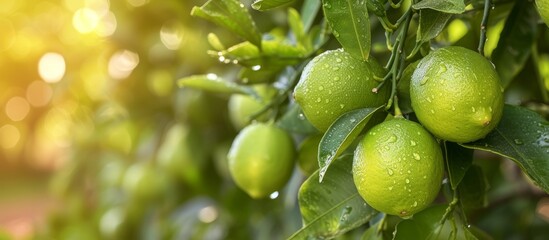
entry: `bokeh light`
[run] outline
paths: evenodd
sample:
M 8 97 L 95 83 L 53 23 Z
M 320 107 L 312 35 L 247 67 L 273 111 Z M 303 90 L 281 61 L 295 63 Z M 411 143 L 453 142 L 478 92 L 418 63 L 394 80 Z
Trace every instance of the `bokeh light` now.
M 5 149 L 9 149 L 15 147 L 19 141 L 21 137 L 20 131 L 14 126 L 9 124 L 7 124 L 0 127 L 0 146 Z
M 160 36 L 161 40 L 165 47 L 171 50 L 177 50 L 180 46 L 182 42 L 183 38 L 183 31 L 182 26 L 175 21 L 169 21 L 171 22 L 166 22 L 162 27 L 160 31 Z
M 22 97 L 16 96 L 8 100 L 5 106 L 5 111 L 7 116 L 13 121 L 20 121 L 24 119 L 28 114 L 30 110 L 30 106 L 26 99 Z
M 64 58 L 61 54 L 57 53 L 50 52 L 43 55 L 39 61 L 38 68 L 39 74 L 43 80 L 50 83 L 54 83 L 60 81 L 63 77 L 65 73 L 66 67 Z
M 92 32 L 97 26 L 100 20 L 100 16 L 96 12 L 89 8 L 81 8 L 76 11 L 73 16 L 72 22 L 75 29 L 79 32 L 84 34 Z
M 139 56 L 138 54 L 128 50 L 121 50 L 114 53 L 111 57 L 108 64 L 108 72 L 111 77 L 115 79 L 123 79 L 128 77 L 137 66 L 139 62 Z
M 41 107 L 47 105 L 50 101 L 53 95 L 53 90 L 50 85 L 42 81 L 34 81 L 27 87 L 26 94 L 26 98 L 27 100 L 32 106 L 37 107 Z

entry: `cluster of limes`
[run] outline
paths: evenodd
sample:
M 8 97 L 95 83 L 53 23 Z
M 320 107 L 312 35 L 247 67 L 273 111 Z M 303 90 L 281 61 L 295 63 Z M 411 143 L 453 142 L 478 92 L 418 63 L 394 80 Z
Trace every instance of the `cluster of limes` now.
M 404 217 L 408 217 L 428 206 L 438 194 L 444 173 L 443 155 L 437 139 L 461 143 L 474 141 L 482 138 L 494 129 L 502 116 L 503 96 L 499 78 L 492 64 L 485 58 L 472 50 L 453 46 L 434 50 L 418 62 L 409 65 L 400 81 L 398 92 L 414 111 L 419 123 L 397 116 L 370 129 L 356 147 L 353 166 L 354 181 L 358 191 L 368 204 L 383 212 Z M 230 172 L 236 184 L 254 198 L 264 197 L 284 186 L 290 177 L 296 157 L 301 168 L 308 174 L 318 168 L 316 161 L 311 162 L 303 159 L 315 159 L 322 134 L 310 137 L 303 142 L 300 152 L 297 156 L 291 135 L 268 121 L 272 114 L 266 110 L 267 103 L 277 94 L 277 90 L 266 85 L 259 85 L 254 88 L 261 99 L 243 95 L 234 95 L 229 102 L 230 118 L 237 129 L 242 129 L 234 140 L 228 155 Z M 309 122 L 321 132 L 325 132 L 342 114 L 356 109 L 383 106 L 388 100 L 391 93 L 390 84 L 380 84 L 386 72 L 372 57 L 367 61 L 356 59 L 342 49 L 327 51 L 317 56 L 306 66 L 294 91 L 294 99 L 300 106 Z M 256 122 L 249 124 L 254 114 Z
M 409 65 L 416 69 L 406 70 L 400 83 L 407 88 L 399 92 L 410 93 L 404 97 L 411 102 L 411 106 L 421 124 L 403 118 L 399 116 L 375 126 L 366 133 L 355 150 L 353 169 L 354 180 L 358 191 L 368 204 L 383 212 L 404 217 L 408 217 L 428 206 L 438 194 L 444 172 L 443 158 L 440 146 L 436 139 L 463 143 L 477 140 L 485 136 L 494 129 L 502 116 L 503 104 L 502 90 L 498 76 L 491 63 L 478 53 L 461 47 L 447 47 L 433 51 L 417 63 Z M 334 50 L 318 55 L 307 65 L 295 90 L 294 97 L 297 103 L 301 106 L 306 117 L 319 131 L 325 132 L 336 119 L 344 113 L 355 109 L 380 106 L 388 100 L 390 89 L 381 87 L 375 94 L 372 89 L 381 84 L 375 80 L 384 77 L 384 70 L 372 59 L 365 61 L 355 59 L 343 50 Z

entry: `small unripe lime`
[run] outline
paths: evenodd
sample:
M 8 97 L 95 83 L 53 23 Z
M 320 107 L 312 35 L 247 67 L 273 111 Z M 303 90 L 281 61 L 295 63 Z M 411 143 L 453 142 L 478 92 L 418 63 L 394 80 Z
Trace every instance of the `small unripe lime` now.
M 498 75 L 491 63 L 481 55 L 471 50 L 460 47 L 447 47 L 435 50 L 422 59 L 413 74 L 410 87 L 411 103 L 417 117 L 424 127 L 436 136 L 442 139 L 459 143 L 474 141 L 484 137 L 497 126 L 502 115 L 503 107 L 503 92 Z
M 374 80 L 374 76 L 384 77 L 384 70 L 373 58 L 367 62 L 353 58 L 349 53 L 341 49 L 336 50 L 327 51 L 315 57 L 305 68 L 295 89 L 294 98 L 301 107 L 305 116 L 311 124 L 319 130 L 325 132 L 336 119 L 343 114 L 349 111 L 361 108 L 370 107 L 377 107 L 385 103 L 389 96 L 389 89 L 385 86 L 379 89 L 377 93 L 371 91 L 380 83 Z
M 402 118 L 396 118 L 377 125 L 368 131 L 355 150 L 352 171 L 355 184 L 359 193 L 369 205 L 378 210 L 385 213 L 402 217 L 408 217 L 427 207 L 435 198 L 438 194 L 441 184 L 444 171 L 444 167 L 441 149 L 434 137 L 419 124 Z
M 299 151 L 297 159 L 299 168 L 306 176 L 312 175 L 319 167 L 318 158 L 318 154 L 319 144 L 323 136 L 322 134 L 316 134 L 305 139 L 301 144 L 299 148 Z
M 293 140 L 289 134 L 283 130 L 270 123 L 254 123 L 244 128 L 236 137 L 232 144 L 228 154 L 229 168 L 230 173 L 237 186 L 238 186 L 254 198 L 261 198 L 281 189 L 288 181 L 293 171 L 294 165 L 295 150 Z
M 229 115 L 230 120 L 234 127 L 239 130 L 243 128 L 249 124 L 252 119 L 249 118 L 251 117 L 267 105 L 271 99 L 275 96 L 277 92 L 276 89 L 268 85 L 259 85 L 254 87 L 255 90 L 261 99 L 257 99 L 252 97 L 253 96 L 238 94 L 234 94 L 230 97 L 228 105 Z M 264 122 L 268 120 L 269 118 L 270 111 L 267 111 L 259 116 L 254 120 Z

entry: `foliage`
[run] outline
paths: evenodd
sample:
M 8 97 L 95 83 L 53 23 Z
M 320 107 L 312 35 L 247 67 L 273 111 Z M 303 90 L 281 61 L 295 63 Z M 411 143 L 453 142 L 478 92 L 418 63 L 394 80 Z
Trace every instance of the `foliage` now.
M 95 71 L 68 71 L 62 82 L 51 86 L 66 95 L 61 102 L 68 110 L 53 120 L 69 115 L 74 123 L 67 127 L 64 140 L 71 145 L 67 160 L 56 173 L 51 186 L 63 205 L 49 217 L 46 226 L 36 233 L 36 239 L 72 239 L 77 236 L 99 239 L 408 239 L 537 239 L 548 235 L 549 150 L 549 28 L 541 20 L 533 2 L 520 0 L 443 0 L 321 0 L 211 0 L 207 1 L 151 1 L 133 12 L 110 2 L 122 17 L 116 33 L 108 38 L 112 46 L 100 53 L 97 48 L 83 48 L 72 57 L 75 64 L 85 61 L 81 54 L 96 60 L 122 46 L 139 53 L 140 64 L 126 80 L 116 80 L 111 76 L 101 74 L 99 83 L 78 84 L 70 81 Z M 438 139 L 445 161 L 445 178 L 437 198 L 429 207 L 406 220 L 386 214 L 369 206 L 357 191 L 352 174 L 353 151 L 366 132 L 383 121 L 397 117 L 418 121 L 410 105 L 408 82 L 416 64 L 433 50 L 449 46 L 458 46 L 477 51 L 493 63 L 503 86 L 506 105 L 499 125 L 485 137 L 474 142 L 456 143 Z M 236 185 L 227 158 L 232 143 L 240 130 L 231 124 L 226 107 L 231 95 L 241 95 L 260 100 L 256 87 L 261 84 L 274 88 L 276 93 L 249 118 L 268 116 L 267 122 L 291 135 L 296 147 L 309 137 L 322 135 L 316 156 L 319 170 L 306 177 L 294 163 L 292 176 L 285 185 L 261 199 L 254 199 Z M 324 132 L 314 129 L 293 97 L 294 90 L 306 65 L 317 55 L 340 48 L 361 62 L 370 59 L 385 63 L 385 76 L 374 76 L 378 87 L 361 91 L 375 92 L 382 87 L 390 88 L 390 99 L 382 106 L 354 109 L 343 114 Z M 188 40 L 177 51 L 158 50 L 155 45 L 162 22 L 175 22 L 184 30 Z M 61 110 L 52 105 L 44 107 L 44 116 Z M 106 90 L 103 94 L 92 87 Z

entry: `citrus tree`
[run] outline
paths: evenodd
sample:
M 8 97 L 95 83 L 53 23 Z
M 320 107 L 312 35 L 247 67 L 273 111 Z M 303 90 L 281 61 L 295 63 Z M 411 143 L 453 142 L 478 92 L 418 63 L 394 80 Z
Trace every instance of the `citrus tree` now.
M 225 66 L 223 70 L 185 77 L 176 82 L 181 87 L 230 96 L 229 113 L 235 129 L 240 130 L 229 148 L 228 165 L 230 179 L 257 203 L 283 195 L 282 210 L 276 214 L 282 219 L 301 218 L 282 223 L 284 231 L 273 234 L 279 238 L 300 239 L 348 238 L 377 239 L 486 239 L 507 237 L 517 232 L 502 229 L 514 219 L 501 220 L 490 210 L 509 211 L 510 215 L 501 214 L 501 219 L 516 216 L 515 206 L 506 202 L 523 196 L 495 193 L 507 188 L 518 190 L 533 198 L 545 196 L 549 189 L 549 126 L 547 121 L 549 45 L 549 1 L 464 0 L 414 0 L 410 1 L 376 0 L 257 0 L 251 3 L 234 0 L 209 0 L 201 6 L 193 7 L 191 15 L 204 19 L 224 29 L 208 34 L 209 54 Z M 525 184 L 511 188 L 514 183 L 502 180 L 493 159 L 511 160 L 514 164 L 504 163 L 518 170 Z M 544 233 L 539 222 L 531 222 L 529 233 L 518 233 L 533 237 Z M 220 32 L 237 36 L 241 41 L 217 37 Z M 301 170 L 290 178 L 293 168 Z M 292 209 L 299 206 L 299 215 Z
M 16 84 L 0 82 L 6 90 L 1 99 L 9 99 L 40 77 L 28 70 L 37 64 L 25 64 L 22 55 L 32 59 L 56 48 L 66 60 L 66 73 L 54 82 L 40 83 L 50 89 L 51 104 L 40 105 L 28 121 L 12 121 L 10 128 L 0 127 L 3 149 L 13 128 L 22 129 L 20 143 L 8 153 L 0 152 L 1 158 L 40 158 L 54 174 L 50 194 L 55 195 L 55 210 L 36 231 L 35 239 L 542 239 L 549 235 L 549 49 L 549 0 L 250 0 L 80 1 L 85 9 L 72 1 L 44 0 L 45 4 L 11 0 L 5 7 L 37 15 L 0 12 L 2 29 L 23 31 L 17 37 L 28 41 L 0 41 L 0 47 L 10 45 L 0 62 L 16 61 L 17 65 L 0 65 L 10 79 L 23 79 Z M 14 174 L 7 161 L 0 161 L 0 180 Z M 3 187 L 8 181 L 1 180 L 0 197 L 14 191 Z M 54 24 L 45 24 L 47 19 L 60 19 Z M 102 19 L 98 16 L 115 16 L 115 20 Z M 0 239 L 6 238 L 0 228 Z

